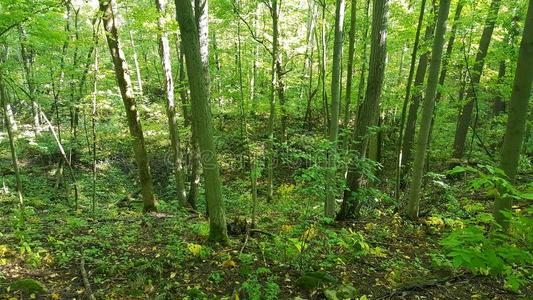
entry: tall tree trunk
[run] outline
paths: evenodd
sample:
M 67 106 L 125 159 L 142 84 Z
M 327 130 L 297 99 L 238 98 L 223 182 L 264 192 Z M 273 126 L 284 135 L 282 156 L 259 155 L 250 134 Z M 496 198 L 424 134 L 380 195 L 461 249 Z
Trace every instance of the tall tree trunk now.
M 237 65 L 239 81 L 239 91 L 240 101 L 239 105 L 240 117 L 240 136 L 242 142 L 245 138 L 245 123 L 246 125 L 245 110 L 244 86 L 242 66 L 242 62 L 241 31 L 241 20 L 237 16 L 237 53 L 236 51 L 237 59 Z M 240 0 L 235 0 L 236 11 L 240 11 Z
M 531 92 L 533 79 L 533 45 L 533 0 L 530 0 L 520 47 L 519 54 L 513 87 L 509 105 L 509 113 L 505 135 L 501 153 L 501 167 L 512 181 L 516 177 L 520 153 L 525 134 L 528 112 L 529 100 L 531 96 Z M 509 222 L 500 211 L 505 210 L 510 210 L 512 203 L 511 197 L 497 197 L 496 199 L 494 215 L 497 222 L 505 229 L 509 227 Z
M 371 50 L 366 95 L 358 114 L 358 117 L 353 139 L 355 140 L 353 149 L 357 157 L 353 159 L 348 170 L 347 178 L 346 182 L 347 186 L 345 190 L 341 209 L 337 215 L 337 220 L 344 220 L 352 218 L 359 214 L 360 202 L 355 194 L 361 186 L 363 180 L 361 172 L 357 167 L 357 161 L 361 159 L 365 159 L 369 140 L 368 135 L 369 128 L 375 124 L 377 119 L 383 83 L 386 60 L 387 25 L 388 11 L 388 0 L 373 0 L 372 32 L 371 33 Z
M 17 189 L 17 194 L 20 208 L 24 208 L 24 204 L 22 184 L 16 149 L 16 138 L 15 133 L 13 129 L 13 125 L 12 120 L 9 116 L 10 107 L 10 103 L 7 92 L 4 85 L 3 72 L 1 65 L 0 66 L 0 96 L 1 104 L 3 108 L 3 114 L 6 130 L 7 131 L 10 149 L 13 167 L 15 172 L 15 178 Z M 4 54 L 0 54 L 3 57 L 0 57 L 0 63 L 3 63 L 4 58 Z
M 365 90 L 365 82 L 367 67 L 367 58 L 368 30 L 369 26 L 365 26 L 363 36 L 363 40 L 361 70 L 357 95 L 356 102 L 356 112 L 358 113 L 360 110 L 360 106 L 363 101 L 364 94 Z M 369 20 L 370 20 L 369 16 L 370 0 L 367 0 L 365 8 L 365 24 L 369 24 Z M 346 149 L 350 148 L 348 142 L 346 142 Z M 348 140 L 349 135 L 346 135 Z
M 199 147 L 202 153 L 206 195 L 210 224 L 210 230 L 209 237 L 211 241 L 227 243 L 228 239 L 222 194 L 222 187 L 213 136 L 213 132 L 209 100 L 209 76 L 207 51 L 202 52 L 202 44 L 207 44 L 207 34 L 200 36 L 200 32 L 207 33 L 207 28 L 201 28 L 207 25 L 207 1 L 199 1 L 201 6 L 195 8 L 204 10 L 200 20 L 198 29 L 196 24 L 190 0 L 176 0 L 176 15 L 179 25 L 184 48 L 191 95 L 193 126 L 197 130 Z
M 156 0 L 156 7 L 160 15 L 158 19 L 160 51 L 160 55 L 162 67 L 162 71 L 165 79 L 164 82 L 166 101 L 166 105 L 167 115 L 172 152 L 172 157 L 177 197 L 179 204 L 183 207 L 187 206 L 182 160 L 180 149 L 180 143 L 176 115 L 174 93 L 174 84 L 172 76 L 172 71 L 170 53 L 170 46 L 168 36 L 165 27 L 166 23 L 165 19 L 165 15 L 167 4 L 167 0 Z
M 320 36 L 321 54 L 320 74 L 322 86 L 322 95 L 324 122 L 324 127 L 326 133 L 329 127 L 330 117 L 327 92 L 326 85 L 327 56 L 326 25 L 327 21 L 326 20 L 326 11 L 327 3 L 325 1 L 321 2 L 322 10 L 321 29 Z
M 438 85 L 439 75 L 445 38 L 446 26 L 449 13 L 451 0 L 440 0 L 439 9 L 435 37 L 432 48 L 432 54 L 423 106 L 421 124 L 417 141 L 415 158 L 413 168 L 413 177 L 409 191 L 407 212 L 410 217 L 414 218 L 418 217 L 419 207 L 420 193 L 422 182 L 429 132 L 435 104 L 435 99 Z
M 251 116 L 255 115 L 257 107 L 256 98 L 256 93 L 257 78 L 259 65 L 258 60 L 259 50 L 259 46 L 257 43 L 253 48 L 253 63 L 252 70 L 250 78 L 249 87 L 250 87 L 249 94 L 249 100 L 251 104 Z M 253 27 L 255 31 L 255 36 L 258 36 L 258 16 L 260 13 L 260 6 L 258 5 L 255 12 L 254 16 L 254 20 Z
M 423 87 L 426 75 L 430 52 L 429 49 L 420 56 L 414 83 L 414 92 L 410 104 L 406 123 L 405 124 L 404 138 L 402 142 L 402 165 L 408 166 L 404 168 L 404 174 L 408 169 L 411 161 L 413 141 L 414 141 L 416 130 L 416 123 L 419 105 L 424 96 L 423 91 Z M 426 30 L 424 39 L 426 43 L 430 43 L 433 39 L 435 28 L 435 19 L 434 17 L 437 12 L 435 10 L 435 0 L 433 0 L 432 3 L 429 23 Z
M 156 210 L 157 202 L 154 196 L 153 189 L 153 183 L 146 151 L 143 132 L 131 81 L 129 74 L 129 70 L 122 47 L 118 37 L 118 30 L 116 26 L 115 16 L 114 12 L 115 0 L 99 0 L 108 45 L 113 62 L 115 71 L 115 76 L 119 87 L 126 112 L 127 119 L 137 166 L 144 204 L 144 211 L 152 211 Z
M 313 88 L 313 59 L 315 43 L 314 44 L 314 39 L 316 24 L 317 13 L 316 6 L 314 1 L 308 1 L 309 8 L 308 11 L 308 21 L 306 39 L 306 51 L 304 61 L 304 65 L 302 78 L 302 82 L 301 97 L 303 97 L 303 93 L 304 89 L 307 91 L 306 98 L 307 103 L 305 112 L 304 123 L 309 130 L 311 128 L 312 110 L 312 100 L 317 90 Z M 304 82 L 307 77 L 306 88 L 304 88 Z
M 453 23 L 450 33 L 448 42 L 447 43 L 446 53 L 442 61 L 442 66 L 440 75 L 439 80 L 439 86 L 444 86 L 448 69 L 449 64 L 453 50 L 454 45 L 458 26 L 465 0 L 460 0 L 457 4 L 454 16 Z M 436 99 L 436 104 L 441 99 L 442 93 L 440 89 L 438 89 Z
M 94 47 L 95 51 L 94 56 L 94 76 L 92 96 L 92 110 L 91 119 L 92 141 L 92 210 L 94 214 L 96 207 L 96 190 L 97 168 L 97 133 L 96 129 L 97 115 L 97 100 L 98 86 L 99 64 L 99 24 L 97 25 L 93 21 L 93 31 Z
M 343 125 L 346 129 L 350 115 L 350 108 L 352 96 L 353 69 L 355 50 L 356 27 L 357 5 L 357 0 L 351 0 L 350 17 L 349 43 L 348 58 L 347 66 L 346 89 L 345 102 L 344 113 Z
M 501 4 L 501 0 L 492 0 L 484 27 L 475 61 L 473 67 L 470 80 L 471 87 L 469 88 L 466 96 L 467 102 L 462 108 L 458 121 L 454 141 L 454 146 L 453 157 L 458 159 L 463 158 L 465 149 L 465 143 L 472 116 L 476 95 L 477 86 L 479 85 L 483 70 L 485 58 L 487 54 L 498 13 Z
M 271 73 L 270 110 L 268 124 L 268 145 L 267 176 L 267 200 L 272 202 L 273 196 L 273 161 L 275 149 L 274 148 L 274 130 L 276 99 L 276 95 L 278 84 L 277 67 L 279 59 L 278 22 L 279 11 L 278 0 L 271 0 L 271 5 L 270 9 L 272 21 L 272 45 L 271 56 L 272 54 Z
M 411 93 L 412 82 L 413 80 L 418 50 L 419 49 L 420 35 L 423 23 L 425 11 L 426 0 L 422 0 L 420 10 L 412 53 L 408 78 L 406 88 L 406 93 L 403 104 L 401 113 L 399 131 L 399 136 L 396 147 L 397 155 L 396 174 L 395 195 L 397 202 L 400 197 L 400 191 L 402 168 L 403 163 L 402 162 L 403 153 L 402 155 L 402 145 L 404 130 L 405 122 L 407 113 L 407 109 Z
M 341 69 L 342 57 L 343 35 L 343 31 L 345 7 L 345 0 L 337 0 L 336 2 L 334 48 L 333 50 L 332 67 L 331 92 L 332 96 L 331 109 L 331 120 L 328 135 L 329 142 L 328 165 L 325 208 L 325 217 L 334 217 L 335 211 L 336 172 L 336 166 L 337 146 L 339 122 L 339 112 L 341 93 Z M 351 71 L 348 75 L 351 76 Z

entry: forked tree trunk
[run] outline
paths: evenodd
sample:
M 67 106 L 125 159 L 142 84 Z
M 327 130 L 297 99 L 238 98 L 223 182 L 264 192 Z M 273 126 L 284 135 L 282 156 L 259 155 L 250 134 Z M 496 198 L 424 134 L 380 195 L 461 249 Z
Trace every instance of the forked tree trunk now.
M 197 130 L 199 146 L 202 153 L 202 162 L 204 173 L 206 197 L 210 223 L 210 231 L 209 236 L 210 240 L 216 242 L 227 243 L 228 239 L 222 194 L 222 185 L 219 173 L 219 169 L 213 137 L 213 132 L 210 108 L 209 103 L 209 75 L 207 61 L 208 61 L 207 52 L 202 53 L 201 48 L 201 40 L 207 41 L 207 35 L 204 37 L 200 36 L 199 32 L 207 32 L 206 28 L 198 29 L 194 16 L 192 5 L 189 0 L 176 0 L 176 15 L 179 25 L 184 48 L 191 95 L 193 126 Z M 200 27 L 207 26 L 207 1 L 198 1 L 203 2 L 201 9 L 206 9 L 203 15 L 205 22 L 198 22 Z
M 172 76 L 172 71 L 170 53 L 170 46 L 168 36 L 165 27 L 165 15 L 167 4 L 167 0 L 156 0 L 155 3 L 158 11 L 160 15 L 158 19 L 158 28 L 160 32 L 159 37 L 160 51 L 160 55 L 164 79 L 164 83 L 166 100 L 166 110 L 168 122 L 171 145 L 173 168 L 175 180 L 177 198 L 179 203 L 183 207 L 187 206 L 182 160 L 180 149 L 180 143 L 176 115 L 174 93 L 174 84 Z
M 372 32 L 371 33 L 371 50 L 366 95 L 359 112 L 353 139 L 355 140 L 353 149 L 357 157 L 352 161 L 348 170 L 347 178 L 346 182 L 347 186 L 345 190 L 341 209 L 337 215 L 337 220 L 344 220 L 353 218 L 358 214 L 360 207 L 360 202 L 355 194 L 361 186 L 363 180 L 361 172 L 358 168 L 357 160 L 364 159 L 366 154 L 369 140 L 368 135 L 369 128 L 375 125 L 377 119 L 383 83 L 386 60 L 386 52 L 387 30 L 388 0 L 373 0 Z
M 153 183 L 146 151 L 144 137 L 140 119 L 133 90 L 133 86 L 129 74 L 129 70 L 121 44 L 119 40 L 118 30 L 116 26 L 114 10 L 115 0 L 100 0 L 100 9 L 104 26 L 106 33 L 107 42 L 113 62 L 115 71 L 115 76 L 119 87 L 126 112 L 127 119 L 137 166 L 144 204 L 144 212 L 152 211 L 156 210 L 157 203 L 153 191 Z
M 408 215 L 412 218 L 418 218 L 420 194 L 424 169 L 424 165 L 431 122 L 433 114 L 438 83 L 444 43 L 445 39 L 446 25 L 449 13 L 450 5 L 451 0 L 441 0 L 439 6 L 438 19 L 436 28 L 435 37 L 432 48 L 432 54 L 423 106 L 421 123 L 416 146 L 415 160 L 413 166 L 413 176 L 408 196 L 408 205 L 407 209 Z
M 504 141 L 501 153 L 502 157 L 501 162 L 501 167 L 509 177 L 513 181 L 516 176 L 521 149 L 525 134 L 528 111 L 529 101 L 531 94 L 533 75 L 533 0 L 530 0 L 520 47 L 517 65 L 509 107 L 509 113 Z M 510 210 L 512 205 L 512 197 L 497 197 L 494 212 L 496 221 L 507 231 L 509 222 L 500 211 L 504 210 Z

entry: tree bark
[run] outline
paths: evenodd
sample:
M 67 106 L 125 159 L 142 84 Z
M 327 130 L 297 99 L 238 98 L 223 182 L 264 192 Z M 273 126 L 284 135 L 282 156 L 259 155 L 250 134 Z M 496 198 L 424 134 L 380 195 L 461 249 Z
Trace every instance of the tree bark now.
M 198 28 L 194 18 L 192 6 L 190 0 L 176 0 L 176 17 L 179 24 L 183 44 L 191 95 L 193 124 L 194 128 L 197 129 L 199 146 L 202 153 L 202 162 L 204 173 L 206 195 L 210 224 L 209 240 L 216 242 L 227 243 L 228 240 L 222 194 L 222 184 L 220 178 L 216 152 L 213 138 L 211 114 L 209 104 L 209 79 L 207 51 L 203 52 L 201 45 L 207 42 L 207 35 L 201 36 L 199 32 L 207 33 L 207 28 Z M 199 27 L 207 26 L 207 1 L 199 1 L 203 2 L 199 8 L 204 9 L 202 16 L 206 20 L 198 22 Z
M 154 196 L 153 189 L 153 183 L 146 151 L 144 137 L 140 119 L 133 90 L 133 86 L 129 74 L 129 70 L 122 47 L 118 37 L 118 30 L 116 26 L 114 11 L 115 0 L 99 0 L 108 45 L 113 62 L 115 71 L 115 76 L 119 87 L 126 112 L 127 119 L 140 180 L 141 189 L 144 203 L 144 212 L 153 211 L 157 209 L 157 202 Z
M 438 83 L 444 43 L 445 39 L 446 25 L 449 13 L 450 5 L 451 0 L 441 0 L 439 6 L 438 19 L 436 28 L 435 37 L 432 48 L 432 54 L 423 106 L 421 124 L 417 141 L 415 158 L 413 166 L 413 177 L 409 191 L 407 213 L 412 218 L 418 217 L 419 208 L 420 192 L 422 184 L 423 173 L 430 127 L 433 114 Z
M 332 67 L 331 92 L 332 96 L 331 109 L 331 120 L 328 134 L 329 144 L 327 182 L 326 190 L 325 213 L 325 217 L 334 217 L 335 211 L 336 172 L 336 163 L 339 121 L 339 112 L 341 93 L 341 73 L 342 55 L 343 33 L 345 6 L 345 0 L 337 0 L 336 2 L 334 48 L 333 50 Z
M 530 100 L 533 80 L 533 41 L 533 0 L 530 0 L 520 47 L 519 54 L 513 87 L 509 105 L 509 112 L 505 136 L 501 152 L 501 167 L 509 177 L 510 180 L 514 180 L 517 173 L 518 163 L 522 145 L 524 139 L 528 114 L 529 98 Z M 510 210 L 512 203 L 512 197 L 497 197 L 496 199 L 494 215 L 497 222 L 507 231 L 509 222 L 500 211 L 505 210 Z
M 469 88 L 466 97 L 467 103 L 463 106 L 459 117 L 455 134 L 453 157 L 459 159 L 463 158 L 465 149 L 465 143 L 472 116 L 476 95 L 477 86 L 479 85 L 484 65 L 484 61 L 487 54 L 498 13 L 501 4 L 501 0 L 492 0 L 487 17 L 482 35 L 480 41 L 478 50 L 472 72 L 470 81 L 471 88 Z
M 388 7 L 388 0 L 373 0 L 372 32 L 371 33 L 371 50 L 366 94 L 365 99 L 359 111 L 359 115 L 353 138 L 355 142 L 353 147 L 356 157 L 350 164 L 347 176 L 347 189 L 345 189 L 341 209 L 337 215 L 337 220 L 344 220 L 352 218 L 358 215 L 361 203 L 356 194 L 362 184 L 362 175 L 357 166 L 357 160 L 365 159 L 369 140 L 368 135 L 369 128 L 375 124 L 379 109 L 379 105 L 383 83 L 386 60 L 386 51 Z
M 12 120 L 9 116 L 10 107 L 10 103 L 7 92 L 4 85 L 3 72 L 1 65 L 0 66 L 0 96 L 1 104 L 3 108 L 3 114 L 6 130 L 7 131 L 10 149 L 13 167 L 15 172 L 15 178 L 17 189 L 17 194 L 20 208 L 24 208 L 24 202 L 22 184 L 16 149 L 16 138 L 15 133 L 13 129 L 13 125 Z M 4 59 L 3 57 L 0 57 L 0 61 Z
M 353 68 L 355 51 L 356 26 L 357 6 L 357 0 L 351 0 L 350 17 L 350 23 L 349 38 L 348 42 L 349 46 L 348 53 L 347 72 L 346 83 L 346 91 L 345 100 L 344 115 L 343 124 L 344 128 L 347 128 L 350 115 L 350 108 L 352 97 Z
M 413 142 L 415 137 L 417 116 L 420 103 L 424 96 L 423 91 L 423 87 L 429 61 L 430 52 L 429 49 L 420 56 L 414 83 L 414 94 L 412 95 L 412 99 L 410 103 L 407 119 L 405 126 L 404 138 L 402 142 L 402 153 L 403 157 L 401 165 L 408 166 L 404 168 L 404 174 L 406 173 L 411 162 L 412 150 Z M 435 0 L 433 0 L 432 3 L 429 23 L 426 30 L 424 39 L 426 43 L 430 43 L 433 39 L 435 28 L 435 19 L 434 17 L 437 12 L 435 10 Z
M 396 147 L 397 155 L 396 173 L 395 196 L 397 201 L 399 201 L 400 195 L 401 178 L 402 170 L 402 160 L 403 156 L 402 151 L 402 145 L 404 130 L 405 122 L 407 113 L 407 109 L 409 101 L 411 94 L 412 80 L 413 80 L 416 62 L 420 39 L 420 35 L 423 23 L 425 11 L 426 0 L 422 0 L 420 10 L 412 53 L 411 56 L 410 68 L 406 88 L 406 94 L 403 103 L 401 115 L 400 119 L 399 136 Z
M 278 5 L 278 0 L 271 0 L 271 7 L 270 7 L 272 22 L 272 48 L 271 53 L 272 57 L 271 70 L 270 108 L 268 124 L 268 146 L 267 153 L 268 151 L 267 170 L 267 201 L 273 201 L 273 165 L 274 151 L 274 130 L 276 99 L 276 95 L 278 84 L 277 67 L 279 58 L 278 23 L 279 10 Z
M 165 27 L 165 15 L 167 4 L 167 0 L 156 0 L 155 3 L 159 14 L 158 22 L 160 51 L 160 55 L 162 67 L 162 71 L 164 76 L 164 82 L 166 101 L 166 110 L 168 122 L 172 153 L 172 159 L 178 203 L 183 207 L 187 206 L 183 169 L 178 128 L 176 117 L 175 101 L 174 96 L 174 84 L 173 80 L 170 53 L 170 46 L 168 36 Z

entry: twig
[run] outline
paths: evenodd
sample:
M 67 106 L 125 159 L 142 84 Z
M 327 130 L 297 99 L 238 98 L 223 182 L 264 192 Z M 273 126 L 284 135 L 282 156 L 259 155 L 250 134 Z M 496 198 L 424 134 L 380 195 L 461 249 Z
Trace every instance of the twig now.
M 248 242 L 250 235 L 250 231 L 248 231 L 246 235 L 245 240 L 239 252 L 239 255 L 242 254 Z
M 80 269 L 81 275 L 87 296 L 90 300 L 97 300 L 92 292 L 92 291 L 88 277 L 85 267 L 84 252 L 82 247 L 81 253 L 80 264 Z
M 253 39 L 264 47 L 267 52 L 272 56 L 273 55 L 272 51 L 266 44 L 264 39 L 260 39 L 256 34 L 250 25 L 242 16 L 240 12 L 236 6 L 235 7 L 235 3 L 231 3 L 233 4 L 235 14 L 238 16 L 241 21 L 245 24 L 251 35 L 252 39 Z

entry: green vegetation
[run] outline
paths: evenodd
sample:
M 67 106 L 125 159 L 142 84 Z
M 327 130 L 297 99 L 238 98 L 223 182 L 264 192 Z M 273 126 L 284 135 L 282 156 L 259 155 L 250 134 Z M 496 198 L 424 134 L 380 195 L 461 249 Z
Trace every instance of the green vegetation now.
M 0 299 L 529 299 L 533 297 L 533 146 L 531 117 L 533 69 L 533 0 L 265 0 L 175 0 L 136 1 L 130 0 L 0 0 L 0 178 Z

